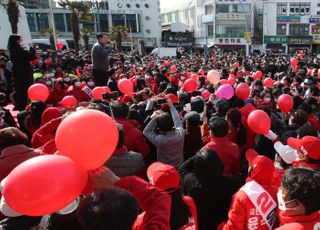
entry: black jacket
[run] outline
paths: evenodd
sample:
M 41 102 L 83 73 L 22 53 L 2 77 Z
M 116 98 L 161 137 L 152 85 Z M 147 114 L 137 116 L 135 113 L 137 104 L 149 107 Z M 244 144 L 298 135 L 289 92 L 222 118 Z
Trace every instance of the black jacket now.
M 212 176 L 210 180 L 205 181 L 201 181 L 193 172 L 194 160 L 194 156 L 181 165 L 179 170 L 182 180 L 185 192 L 185 193 L 193 198 L 196 205 L 197 211 L 198 224 L 199 230 L 210 230 L 217 229 L 217 226 L 223 221 L 228 220 L 228 212 L 232 197 L 235 192 L 240 188 L 241 184 L 239 179 L 231 176 L 222 176 L 223 170 L 223 165 L 217 165 L 216 169 L 216 175 Z M 221 161 L 216 164 L 222 164 Z

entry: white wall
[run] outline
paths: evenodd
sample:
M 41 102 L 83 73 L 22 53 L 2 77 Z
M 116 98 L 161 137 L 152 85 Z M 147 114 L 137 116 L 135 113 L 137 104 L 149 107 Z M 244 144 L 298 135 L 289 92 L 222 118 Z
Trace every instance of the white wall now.
M 9 21 L 8 16 L 5 9 L 1 7 L 0 10 L 0 49 L 7 49 L 7 45 L 9 36 L 12 34 L 11 29 L 11 27 Z M 18 34 L 21 36 L 26 46 L 28 43 L 32 42 L 31 36 L 25 12 L 24 7 L 20 6 L 19 8 L 20 12 L 20 16 L 18 26 Z

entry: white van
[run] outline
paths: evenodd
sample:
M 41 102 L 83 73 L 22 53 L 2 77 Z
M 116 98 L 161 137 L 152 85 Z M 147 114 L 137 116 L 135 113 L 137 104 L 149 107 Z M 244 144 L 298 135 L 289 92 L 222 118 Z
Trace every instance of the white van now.
M 43 50 L 50 49 L 51 49 L 51 47 L 49 39 L 32 39 L 32 42 L 34 46 L 38 46 L 38 48 Z M 60 42 L 62 42 L 64 45 L 64 49 L 69 49 L 69 46 L 66 40 L 64 39 L 57 39 L 57 43 Z

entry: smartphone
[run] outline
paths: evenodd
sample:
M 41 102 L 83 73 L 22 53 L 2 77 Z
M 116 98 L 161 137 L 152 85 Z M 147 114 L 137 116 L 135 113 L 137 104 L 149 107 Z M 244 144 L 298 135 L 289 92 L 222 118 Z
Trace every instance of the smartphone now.
M 162 104 L 167 103 L 167 99 L 158 99 L 157 101 L 157 105 L 161 105 Z
M 119 96 L 119 92 L 117 91 L 113 91 L 111 92 L 102 94 L 104 100 L 117 99 Z

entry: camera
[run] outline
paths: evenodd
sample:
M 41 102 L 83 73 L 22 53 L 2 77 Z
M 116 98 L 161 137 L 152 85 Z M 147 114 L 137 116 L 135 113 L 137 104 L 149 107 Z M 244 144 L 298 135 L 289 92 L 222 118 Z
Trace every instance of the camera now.
M 117 99 L 119 96 L 119 92 L 117 91 L 113 91 L 108 93 L 103 93 L 102 95 L 104 100 Z

